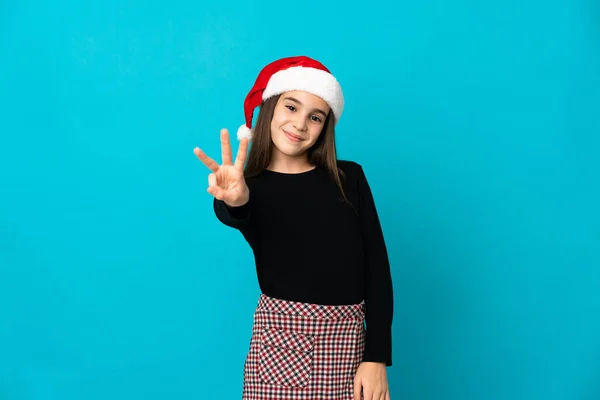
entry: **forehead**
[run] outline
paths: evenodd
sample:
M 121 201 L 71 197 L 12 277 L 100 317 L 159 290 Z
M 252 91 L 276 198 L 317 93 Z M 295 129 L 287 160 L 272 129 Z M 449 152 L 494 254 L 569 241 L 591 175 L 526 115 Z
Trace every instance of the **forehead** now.
M 289 91 L 281 94 L 281 99 L 292 98 L 302 103 L 302 105 L 313 108 L 318 108 L 324 110 L 329 110 L 328 104 L 320 97 L 311 93 L 303 91 Z

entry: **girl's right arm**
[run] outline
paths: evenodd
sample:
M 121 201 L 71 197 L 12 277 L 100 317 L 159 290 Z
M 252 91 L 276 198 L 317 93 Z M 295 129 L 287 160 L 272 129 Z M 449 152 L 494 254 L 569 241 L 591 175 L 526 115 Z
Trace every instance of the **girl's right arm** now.
M 248 221 L 250 216 L 250 192 L 244 178 L 243 169 L 246 157 L 248 145 L 248 139 L 244 137 L 241 141 L 234 165 L 232 162 L 232 153 L 228 131 L 222 128 L 221 133 L 222 165 L 220 165 L 215 161 L 206 155 L 198 146 L 193 150 L 196 155 L 211 171 L 208 177 L 208 187 L 207 191 L 214 197 L 214 209 L 217 216 L 222 223 L 240 230 L 244 228 Z
M 216 216 L 222 223 L 230 227 L 243 231 L 246 229 L 250 219 L 250 202 L 238 207 L 230 207 L 223 201 L 215 198 L 213 207 Z

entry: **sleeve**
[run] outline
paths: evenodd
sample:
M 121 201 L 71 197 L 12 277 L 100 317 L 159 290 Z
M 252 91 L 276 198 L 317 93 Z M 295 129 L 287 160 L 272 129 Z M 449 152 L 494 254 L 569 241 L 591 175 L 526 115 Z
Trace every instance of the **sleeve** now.
M 251 200 L 239 207 L 229 207 L 224 201 L 214 198 L 214 210 L 215 214 L 219 220 L 221 222 L 227 226 L 243 231 L 248 227 L 251 215 Z
M 365 297 L 366 311 L 366 340 L 363 361 L 382 362 L 388 366 L 392 366 L 392 345 L 393 289 L 388 254 L 373 195 L 362 167 L 358 164 L 359 210 L 362 229 L 362 233 L 366 256 L 366 293 Z

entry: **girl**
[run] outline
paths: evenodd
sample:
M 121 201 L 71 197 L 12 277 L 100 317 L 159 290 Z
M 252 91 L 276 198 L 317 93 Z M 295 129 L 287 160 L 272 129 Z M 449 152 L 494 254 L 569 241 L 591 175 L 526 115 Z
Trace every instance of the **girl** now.
M 278 59 L 262 69 L 244 103 L 246 123 L 240 127 L 237 134 L 240 144 L 234 163 L 227 129 L 221 130 L 222 165 L 217 163 L 197 147 L 194 154 L 209 168 L 208 191 L 214 198 L 214 212 L 223 224 L 239 230 L 252 249 L 261 292 L 255 314 L 249 351 L 244 364 L 243 400 L 329 399 L 334 400 L 389 400 L 386 366 L 392 365 L 391 329 L 393 310 L 393 291 L 387 252 L 373 197 L 362 167 L 355 162 L 337 160 L 334 129 L 343 111 L 344 100 L 340 85 L 327 68 L 316 60 L 303 56 Z M 253 110 L 260 105 L 260 110 L 254 130 L 252 126 Z M 246 163 L 248 143 L 251 138 L 252 144 Z

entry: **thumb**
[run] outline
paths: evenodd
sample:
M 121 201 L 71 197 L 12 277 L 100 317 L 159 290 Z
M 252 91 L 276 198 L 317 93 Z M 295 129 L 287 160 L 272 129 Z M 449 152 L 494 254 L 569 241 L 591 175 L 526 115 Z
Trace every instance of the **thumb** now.
M 361 400 L 361 384 L 360 380 L 355 378 L 354 383 L 354 400 Z
M 209 186 L 207 190 L 207 191 L 217 199 L 219 200 L 223 200 L 225 196 L 225 191 L 219 187 L 217 186 Z
M 217 183 L 216 175 L 214 173 L 210 173 L 208 177 L 208 182 L 209 186 L 215 186 Z

